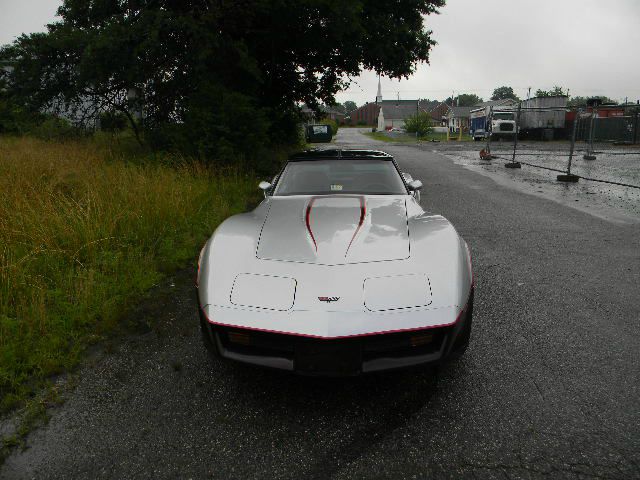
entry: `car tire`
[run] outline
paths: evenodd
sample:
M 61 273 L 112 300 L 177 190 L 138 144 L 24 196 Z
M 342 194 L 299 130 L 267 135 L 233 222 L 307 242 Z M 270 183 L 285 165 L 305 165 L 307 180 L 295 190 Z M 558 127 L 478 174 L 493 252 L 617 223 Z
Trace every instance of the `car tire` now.
M 457 359 L 464 355 L 469 345 L 471 337 L 473 311 L 474 291 L 472 290 L 468 304 L 467 311 L 465 315 L 465 321 L 464 326 L 456 339 L 451 351 L 450 358 L 453 360 Z
M 199 321 L 201 334 L 203 343 L 206 349 L 212 358 L 217 358 L 221 357 L 221 356 L 211 329 L 208 322 L 205 317 L 201 309 L 199 309 Z

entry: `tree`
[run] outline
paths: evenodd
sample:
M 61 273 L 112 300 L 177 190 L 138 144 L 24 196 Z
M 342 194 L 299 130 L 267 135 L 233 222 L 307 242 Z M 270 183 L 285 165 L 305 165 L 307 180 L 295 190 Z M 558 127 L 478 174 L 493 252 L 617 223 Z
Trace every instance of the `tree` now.
M 449 105 L 470 107 L 482 102 L 484 100 L 478 96 L 474 94 L 461 94 L 453 98 L 449 97 L 443 102 Z
M 0 51 L 0 57 L 15 61 L 10 85 L 16 97 L 31 109 L 63 112 L 73 110 L 80 120 L 107 109 L 126 115 L 132 128 L 159 144 L 210 157 L 260 157 L 264 147 L 295 135 L 298 104 L 305 103 L 320 113 L 321 104 L 335 104 L 335 94 L 348 85 L 348 78 L 358 75 L 364 67 L 395 79 L 409 76 L 420 62 L 427 62 L 434 42 L 424 24 L 425 17 L 444 5 L 444 0 L 399 0 L 391 3 L 368 0 L 337 2 L 330 0 L 247 0 L 242 2 L 145 0 L 65 0 L 58 13 L 62 20 L 48 26 L 48 32 L 21 36 L 16 42 Z
M 584 107 L 587 105 L 587 101 L 592 98 L 599 98 L 603 104 L 617 104 L 617 102 L 606 96 L 585 97 L 581 96 L 575 96 L 568 99 L 567 105 L 571 107 Z
M 335 110 L 343 114 L 346 114 L 346 109 L 344 105 L 339 103 L 337 103 L 328 107 L 327 108 Z
M 358 108 L 356 103 L 350 100 L 348 100 L 344 102 L 344 106 L 346 110 L 347 115 Z
M 491 97 L 491 100 L 495 100 L 512 99 L 516 101 L 520 99 L 515 94 L 512 87 L 503 86 L 501 87 L 495 88 Z
M 405 130 L 409 133 L 418 133 L 418 136 L 425 136 L 430 133 L 433 129 L 431 123 L 431 117 L 428 112 L 421 111 L 416 114 L 408 117 L 407 117 L 404 124 Z
M 566 95 L 562 88 L 563 87 L 555 86 L 550 90 L 548 91 L 537 89 L 535 95 L 536 97 L 540 97 L 559 96 Z

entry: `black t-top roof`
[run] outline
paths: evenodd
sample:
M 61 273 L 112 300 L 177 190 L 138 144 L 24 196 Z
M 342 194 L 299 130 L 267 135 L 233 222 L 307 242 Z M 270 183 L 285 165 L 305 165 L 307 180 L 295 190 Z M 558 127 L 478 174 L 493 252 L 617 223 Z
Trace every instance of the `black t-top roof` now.
M 294 154 L 289 157 L 289 161 L 315 160 L 326 159 L 336 159 L 340 158 L 349 159 L 369 159 L 390 160 L 394 158 L 391 155 L 383 151 L 355 149 L 313 149 Z

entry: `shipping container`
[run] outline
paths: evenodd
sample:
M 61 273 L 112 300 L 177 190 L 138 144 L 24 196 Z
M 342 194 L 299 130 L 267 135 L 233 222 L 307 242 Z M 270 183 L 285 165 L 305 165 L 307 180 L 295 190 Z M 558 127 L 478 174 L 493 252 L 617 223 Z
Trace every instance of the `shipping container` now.
M 565 119 L 567 108 L 567 96 L 561 95 L 559 96 L 535 97 L 522 101 L 522 108 L 520 116 L 520 138 L 539 139 L 550 140 L 554 138 L 560 138 L 564 136 L 566 124 Z

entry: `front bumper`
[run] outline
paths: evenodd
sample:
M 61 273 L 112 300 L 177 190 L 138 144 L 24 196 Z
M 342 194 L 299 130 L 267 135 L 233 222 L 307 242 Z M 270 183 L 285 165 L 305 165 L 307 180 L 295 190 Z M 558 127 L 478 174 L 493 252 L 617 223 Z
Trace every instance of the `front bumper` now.
M 250 364 L 290 371 L 304 375 L 349 376 L 372 372 L 438 364 L 464 348 L 464 333 L 471 320 L 472 309 L 467 305 L 454 324 L 449 326 L 419 329 L 403 332 L 375 334 L 346 338 L 326 339 L 259 331 L 244 328 L 223 326 L 210 323 L 200 308 L 200 317 L 205 343 L 209 343 L 209 349 L 224 358 Z

